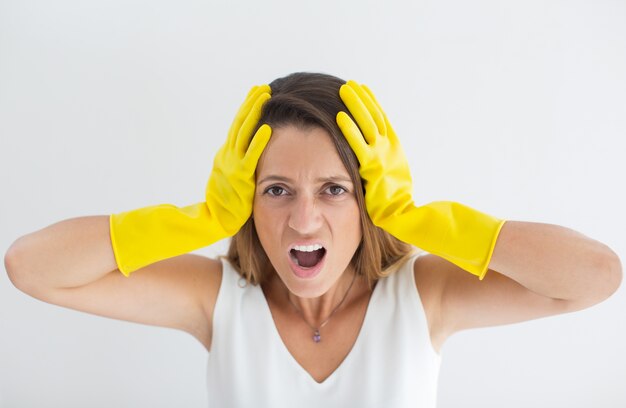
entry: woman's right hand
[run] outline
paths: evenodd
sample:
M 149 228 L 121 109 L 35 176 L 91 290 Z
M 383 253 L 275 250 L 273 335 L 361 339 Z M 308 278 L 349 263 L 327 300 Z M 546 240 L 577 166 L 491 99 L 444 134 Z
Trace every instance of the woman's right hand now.
M 254 176 L 258 160 L 268 142 L 271 135 L 271 128 L 267 125 L 262 125 L 254 135 L 253 132 L 259 121 L 263 104 L 270 98 L 270 89 L 268 85 L 252 88 L 236 116 L 230 129 L 226 142 L 215 157 L 212 171 L 206 187 L 205 201 L 180 208 L 170 204 L 154 205 L 111 215 L 110 220 L 111 243 L 119 270 L 126 276 L 140 268 L 158 261 L 190 252 L 235 234 L 247 220 L 251 214 L 255 188 Z
M 206 204 L 211 215 L 221 226 L 225 233 L 229 236 L 234 235 L 243 225 L 251 215 L 255 189 L 255 174 L 257 163 L 271 136 L 272 131 L 269 125 L 264 124 L 253 134 L 260 118 L 263 104 L 270 99 L 271 90 L 269 85 L 253 86 L 249 92 L 244 102 L 241 106 L 230 128 L 226 142 L 217 153 L 215 157 L 212 171 L 206 187 Z

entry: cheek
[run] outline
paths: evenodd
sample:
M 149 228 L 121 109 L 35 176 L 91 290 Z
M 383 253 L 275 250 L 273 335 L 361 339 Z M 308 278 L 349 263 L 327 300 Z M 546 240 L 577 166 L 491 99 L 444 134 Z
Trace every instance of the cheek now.
M 280 237 L 279 231 L 280 229 L 280 214 L 275 210 L 273 210 L 267 206 L 255 201 L 253 208 L 254 225 L 260 241 L 267 253 Z
M 358 246 L 362 239 L 363 234 L 361 222 L 361 212 L 355 200 L 351 218 L 351 222 L 352 226 L 353 236 L 356 241 L 356 246 Z
M 353 246 L 355 240 L 357 243 L 361 241 L 362 234 L 361 219 L 358 204 L 354 201 L 333 214 L 333 223 L 338 231 L 334 232 L 345 238 L 344 243 L 348 246 Z

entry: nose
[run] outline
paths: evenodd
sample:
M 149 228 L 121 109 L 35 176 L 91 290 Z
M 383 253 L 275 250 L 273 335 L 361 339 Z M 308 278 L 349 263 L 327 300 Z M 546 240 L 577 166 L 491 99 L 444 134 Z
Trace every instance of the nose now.
M 299 195 L 294 201 L 290 213 L 288 225 L 295 231 L 303 235 L 312 234 L 320 229 L 322 222 L 322 217 L 319 206 L 317 205 L 315 197 L 304 195 Z

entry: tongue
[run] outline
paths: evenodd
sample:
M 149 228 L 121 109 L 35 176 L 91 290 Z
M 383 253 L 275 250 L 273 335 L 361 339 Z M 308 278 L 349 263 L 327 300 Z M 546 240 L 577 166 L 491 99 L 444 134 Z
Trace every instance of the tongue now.
M 294 250 L 292 252 L 297 260 L 299 265 L 306 268 L 315 266 L 321 259 L 324 254 L 324 249 L 320 249 L 315 251 L 310 252 L 306 252 Z

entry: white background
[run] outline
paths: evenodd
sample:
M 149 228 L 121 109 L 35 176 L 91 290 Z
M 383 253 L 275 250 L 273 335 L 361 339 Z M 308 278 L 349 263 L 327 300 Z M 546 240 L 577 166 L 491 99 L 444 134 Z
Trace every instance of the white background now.
M 0 249 L 2 253 L 20 236 L 66 218 L 117 212 L 157 203 L 184 205 L 201 201 L 214 154 L 222 143 L 235 112 L 250 87 L 296 71 L 321 71 L 368 84 L 378 96 L 403 143 L 413 172 L 416 201 L 455 200 L 508 220 L 545 222 L 567 226 L 611 246 L 623 260 L 626 255 L 624 174 L 626 123 L 626 3 L 620 0 L 568 1 L 309 1 L 213 2 L 189 1 L 34 1 L 0 0 Z M 3 272 L 0 276 L 0 407 L 205 407 L 205 352 L 201 345 L 184 333 L 101 318 L 45 304 L 16 290 Z M 439 407 L 626 407 L 626 298 L 623 286 L 610 300 L 584 311 L 520 324 L 459 333 L 445 345 L 439 392 Z M 210 256 L 224 252 L 226 241 L 199 251 Z

